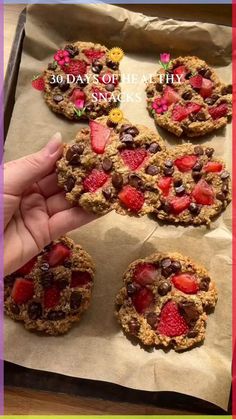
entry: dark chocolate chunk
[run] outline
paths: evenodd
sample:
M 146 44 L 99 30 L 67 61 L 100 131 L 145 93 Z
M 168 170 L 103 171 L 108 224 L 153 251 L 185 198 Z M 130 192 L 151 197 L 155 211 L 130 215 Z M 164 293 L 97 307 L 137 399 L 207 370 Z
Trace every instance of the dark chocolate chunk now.
M 197 182 L 201 179 L 202 175 L 202 172 L 193 171 L 192 174 L 192 176 L 195 182 Z
M 63 96 L 62 96 L 58 94 L 56 95 L 54 95 L 53 98 L 54 102 L 59 103 L 64 100 Z
M 28 315 L 31 320 L 36 320 L 40 318 L 41 318 L 42 314 L 42 307 L 40 303 L 38 302 L 33 302 L 29 304 L 28 309 Z
M 189 208 L 188 208 L 191 213 L 195 215 L 198 215 L 199 214 L 201 210 L 201 206 L 198 204 L 194 202 L 192 202 L 191 204 L 190 202 Z
M 120 128 L 120 137 L 122 133 L 127 131 L 128 129 L 132 128 L 132 125 L 128 124 L 122 124 Z
M 135 335 L 139 332 L 140 328 L 140 326 L 138 320 L 135 318 L 130 318 L 132 319 L 128 322 L 129 332 L 134 335 Z
M 156 313 L 152 312 L 150 312 L 149 314 L 148 312 L 146 319 L 147 319 L 147 323 L 154 329 L 156 329 L 158 322 L 158 315 Z
M 106 200 L 110 200 L 112 197 L 112 189 L 109 187 L 104 188 L 102 189 L 102 193 Z
M 99 74 L 101 71 L 103 67 L 103 66 L 98 60 L 94 60 L 92 64 L 92 70 L 95 74 Z
M 195 146 L 194 149 L 194 154 L 198 155 L 199 156 L 204 154 L 204 152 L 203 147 L 199 146 Z
M 199 317 L 199 313 L 196 306 L 194 302 L 190 301 L 184 301 L 179 303 L 179 310 L 181 314 L 189 325 L 193 325 L 198 319 Z
M 163 171 L 165 176 L 172 176 L 172 175 L 174 172 L 174 167 L 169 167 L 171 168 L 165 167 L 164 167 Z
M 132 135 L 132 137 L 134 137 L 138 135 L 139 134 L 139 130 L 134 126 L 132 126 L 126 130 L 126 133 Z
M 107 172 L 108 172 L 112 169 L 113 163 L 111 159 L 107 157 L 106 156 L 103 160 L 102 165 L 103 170 Z
M 48 66 L 48 70 L 55 70 L 57 67 L 57 63 L 55 62 L 51 63 L 49 63 Z
M 232 94 L 232 84 L 230 84 L 228 85 L 223 87 L 221 91 L 221 94 L 224 95 L 228 94 Z
M 140 287 L 138 284 L 135 284 L 131 282 L 132 283 L 128 283 L 127 286 L 127 294 L 130 296 L 134 294 Z
M 40 267 L 40 270 L 44 272 L 47 272 L 48 271 L 50 267 L 48 263 L 47 262 L 43 262 Z
M 208 105 L 212 105 L 218 100 L 220 96 L 216 94 L 213 94 L 213 95 L 205 99 L 205 103 Z
M 65 182 L 64 187 L 65 192 L 71 192 L 74 187 L 75 183 L 75 179 L 71 176 L 66 180 L 66 184 Z
M 76 310 L 79 309 L 80 306 L 82 301 L 82 296 L 80 292 L 76 291 L 72 292 L 72 293 L 70 297 L 70 307 L 72 310 Z
M 216 194 L 216 198 L 219 200 L 223 202 L 225 199 L 225 194 L 223 192 L 219 192 Z
M 117 189 L 121 189 L 123 185 L 123 179 L 122 175 L 118 173 L 114 173 L 112 176 L 112 185 Z
M 203 164 L 200 162 L 196 162 L 192 169 L 193 171 L 200 172 L 202 170 Z
M 212 74 L 211 70 L 208 68 L 203 68 L 198 71 L 198 72 L 201 76 L 202 74 L 202 77 L 209 79 L 210 79 L 210 78 Z
M 120 138 L 122 142 L 123 143 L 127 145 L 132 145 L 134 141 L 133 136 L 129 134 L 125 133 L 124 132 Z
M 147 166 L 146 170 L 145 168 L 146 173 L 152 176 L 157 175 L 159 172 L 159 168 L 157 166 L 153 165 L 148 165 L 150 166 Z
M 198 334 L 199 333 L 195 330 L 192 330 L 188 332 L 187 337 L 188 338 L 195 338 Z
M 181 179 L 174 179 L 174 187 L 178 187 L 182 185 L 182 183 L 183 183 Z
M 111 61 L 113 60 L 108 60 L 106 63 L 107 67 L 113 69 L 113 70 L 117 70 L 119 67 L 119 63 L 115 62 Z
M 55 79 L 55 77 L 51 76 L 50 75 L 49 82 L 50 86 L 53 88 L 57 86 L 58 84 L 58 83 Z
M 203 111 L 199 111 L 196 115 L 196 120 L 201 121 L 205 121 L 206 120 L 206 116 L 204 112 Z
M 163 296 L 167 294 L 171 289 L 171 285 L 170 282 L 166 281 L 160 281 L 160 282 L 158 286 L 158 291 L 159 295 Z
M 132 174 L 129 175 L 129 184 L 133 187 L 137 189 L 142 187 L 143 185 L 142 179 L 141 179 L 139 175 L 135 174 L 130 173 Z
M 115 128 L 118 124 L 118 123 L 111 121 L 108 117 L 107 122 L 108 123 L 106 123 L 109 128 Z
M 79 77 L 77 81 L 77 83 L 81 88 L 85 88 L 83 87 L 87 86 L 88 82 L 86 77 L 85 76 L 83 77 Z
M 75 144 L 68 148 L 68 149 L 66 153 L 66 160 L 70 162 L 73 158 L 75 161 L 76 157 L 78 161 L 79 160 L 79 156 L 83 153 L 84 149 L 84 146 L 81 144 Z
M 155 87 L 158 92 L 162 92 L 163 90 L 163 85 L 160 83 L 156 83 Z
M 182 94 L 182 98 L 185 100 L 191 100 L 192 96 L 193 96 L 191 91 L 187 91 Z
M 15 315 L 19 315 L 20 313 L 20 309 L 18 305 L 14 303 L 11 303 L 10 305 L 10 309 L 13 314 Z
M 204 291 L 208 291 L 210 282 L 210 278 L 209 277 L 206 277 L 202 278 L 199 284 L 199 286 L 200 290 Z
M 207 157 L 211 158 L 213 155 L 215 150 L 213 149 L 215 148 L 206 148 L 205 151 L 205 155 L 206 153 Z
M 173 262 L 172 260 L 171 267 L 173 272 L 176 273 L 180 271 L 181 269 L 181 263 L 179 261 L 175 260 Z
M 182 186 L 175 187 L 175 191 L 176 195 L 180 195 L 179 196 L 184 194 L 186 191 L 184 185 L 180 185 Z
M 161 208 L 165 213 L 169 214 L 171 211 L 171 206 L 169 202 L 167 201 L 163 201 L 161 204 Z
M 46 272 L 42 273 L 40 280 L 42 285 L 42 287 L 46 289 L 51 287 L 53 284 L 54 279 L 53 272 L 51 271 Z
M 229 187 L 227 183 L 224 183 L 221 188 L 221 191 L 226 194 L 229 192 Z
M 105 85 L 105 89 L 110 92 L 112 92 L 116 89 L 115 88 L 114 84 L 110 83 L 109 83 Z
M 222 180 L 225 180 L 229 178 L 230 177 L 230 173 L 228 171 L 224 171 L 220 174 L 222 175 L 220 176 Z
M 161 151 L 161 149 L 160 145 L 154 142 L 152 143 L 151 143 L 148 149 L 149 152 L 153 154 L 158 153 L 156 152 Z
M 69 88 L 69 83 L 67 83 L 67 82 L 64 78 L 58 85 L 58 86 L 60 89 L 60 90 L 64 92 L 68 90 Z
M 61 320 L 65 318 L 65 312 L 61 311 L 63 310 L 60 310 L 56 311 L 50 311 L 47 316 L 48 320 L 56 321 Z
M 174 163 L 172 162 L 174 161 L 167 159 L 169 160 L 166 160 L 164 164 L 166 166 L 164 167 L 171 168 L 172 168 Z

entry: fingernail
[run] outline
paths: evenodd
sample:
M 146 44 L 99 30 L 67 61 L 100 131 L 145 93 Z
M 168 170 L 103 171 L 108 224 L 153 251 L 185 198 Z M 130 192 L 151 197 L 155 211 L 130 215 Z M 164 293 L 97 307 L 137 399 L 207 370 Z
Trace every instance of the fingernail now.
M 62 137 L 60 132 L 56 132 L 52 137 L 50 141 L 48 143 L 45 148 L 50 153 L 48 154 L 52 155 L 59 149 L 62 144 Z

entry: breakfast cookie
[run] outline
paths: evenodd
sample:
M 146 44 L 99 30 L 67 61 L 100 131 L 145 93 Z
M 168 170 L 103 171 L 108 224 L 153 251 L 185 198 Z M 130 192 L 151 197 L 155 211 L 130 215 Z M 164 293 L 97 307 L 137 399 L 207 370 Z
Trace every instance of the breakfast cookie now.
M 195 225 L 208 224 L 227 207 L 231 199 L 231 189 L 230 174 L 226 169 L 223 161 L 214 157 L 214 149 L 197 145 L 196 147 L 190 143 L 185 143 L 163 152 L 153 158 L 151 164 L 155 165 L 160 168 L 156 180 L 160 193 L 159 197 L 160 206 L 156 208 L 156 215 L 158 219 L 173 223 L 191 224 Z
M 66 197 L 72 204 L 81 206 L 87 210 L 99 214 L 104 214 L 111 210 L 115 209 L 118 213 L 125 214 L 141 215 L 152 212 L 159 206 L 159 191 L 154 178 L 158 171 L 157 166 L 148 164 L 150 159 L 165 149 L 164 143 L 157 133 L 141 125 L 133 125 L 128 121 L 123 119 L 120 123 L 114 125 L 108 117 L 101 117 L 94 121 L 90 121 L 89 128 L 85 128 L 79 131 L 73 144 L 64 145 L 63 157 L 57 162 L 58 184 L 66 191 Z
M 190 348 L 204 340 L 207 316 L 204 310 L 215 307 L 217 300 L 217 291 L 214 283 L 204 268 L 196 264 L 190 259 L 177 253 L 161 253 L 157 252 L 144 259 L 139 259 L 130 264 L 123 277 L 124 285 L 118 294 L 116 300 L 116 315 L 119 322 L 126 333 L 137 338 L 144 346 L 156 346 L 173 347 L 176 351 Z
M 66 236 L 54 241 L 39 254 L 14 273 L 4 278 L 4 305 L 5 311 L 13 320 L 22 321 L 26 329 L 37 332 L 43 332 L 50 335 L 56 335 L 65 333 L 71 328 L 73 323 L 79 321 L 83 312 L 87 310 L 90 302 L 94 276 L 94 265 L 90 256 L 84 251 L 80 245 L 76 245 L 73 241 Z
M 82 42 L 78 41 L 66 46 L 62 50 L 58 50 L 54 56 L 54 61 L 50 63 L 44 73 L 44 98 L 48 106 L 55 112 L 63 115 L 70 119 L 76 120 L 85 119 L 92 119 L 107 114 L 112 107 L 116 106 L 119 99 L 120 91 L 119 83 L 120 79 L 119 63 L 111 61 L 108 56 L 108 48 L 99 44 L 94 44 L 90 42 Z
M 189 137 L 194 137 L 201 136 L 225 126 L 232 114 L 232 85 L 222 83 L 214 70 L 207 65 L 205 61 L 193 56 L 186 57 L 179 57 L 171 61 L 167 70 L 161 69 L 146 87 L 147 101 L 147 107 L 157 124 L 179 137 L 183 134 Z M 160 77 L 164 77 L 163 82 Z

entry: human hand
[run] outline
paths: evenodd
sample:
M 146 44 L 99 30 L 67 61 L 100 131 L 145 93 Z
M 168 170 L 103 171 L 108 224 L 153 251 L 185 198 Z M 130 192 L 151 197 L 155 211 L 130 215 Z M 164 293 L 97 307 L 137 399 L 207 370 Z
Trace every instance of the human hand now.
M 9 162 L 4 165 L 4 271 L 5 275 L 12 273 L 27 262 L 53 240 L 64 234 L 93 220 L 95 216 L 91 214 L 87 214 L 82 208 L 73 207 L 66 201 L 64 192 L 58 187 L 56 178 L 55 167 L 55 163 L 61 156 L 63 147 L 60 133 L 56 133 L 45 147 L 38 152 L 27 156 L 20 159 Z

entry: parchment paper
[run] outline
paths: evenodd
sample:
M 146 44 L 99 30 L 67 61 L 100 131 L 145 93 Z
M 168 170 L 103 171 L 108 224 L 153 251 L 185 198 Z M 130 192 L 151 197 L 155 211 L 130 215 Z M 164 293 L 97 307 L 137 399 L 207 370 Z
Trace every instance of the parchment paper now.
M 42 337 L 26 332 L 22 325 L 7 318 L 5 324 L 5 360 L 31 368 L 55 372 L 71 376 L 111 382 L 132 388 L 153 391 L 174 391 L 204 399 L 226 409 L 228 402 L 231 380 L 231 211 L 229 207 L 222 216 L 212 224 L 211 229 L 162 225 L 146 217 L 140 219 L 124 217 L 111 213 L 70 234 L 77 241 L 93 256 L 97 271 L 91 306 L 79 325 L 63 337 Z M 52 113 L 44 103 L 40 94 L 31 87 L 31 77 L 45 68 L 55 50 L 66 41 L 83 40 L 103 43 L 109 47 L 121 46 L 126 54 L 121 64 L 121 71 L 128 73 L 155 73 L 160 52 L 170 51 L 174 57 L 183 54 L 196 54 L 216 67 L 223 80 L 230 83 L 231 73 L 231 28 L 211 24 L 160 19 L 130 12 L 119 7 L 107 5 L 33 5 L 28 8 L 24 46 L 16 96 L 16 101 L 5 149 L 6 160 L 14 159 L 37 150 L 46 143 L 54 132 L 61 131 L 65 141 L 70 142 L 82 124 L 68 121 Z M 219 300 L 214 314 L 209 315 L 205 344 L 197 348 L 180 354 L 170 351 L 166 353 L 162 350 L 148 352 L 133 344 L 124 336 L 113 315 L 115 295 L 122 284 L 121 277 L 128 264 L 136 258 L 145 256 L 156 250 L 182 252 L 206 266 L 215 280 L 219 290 Z M 126 117 L 134 123 L 142 123 L 151 128 L 156 129 L 145 108 L 144 84 L 123 85 L 123 91 L 131 92 L 137 90 L 143 97 L 142 103 L 124 103 L 120 106 Z M 200 140 L 205 144 L 213 146 L 217 155 L 222 156 L 231 166 L 231 125 L 226 129 Z M 159 131 L 171 146 L 180 141 L 160 129 Z

